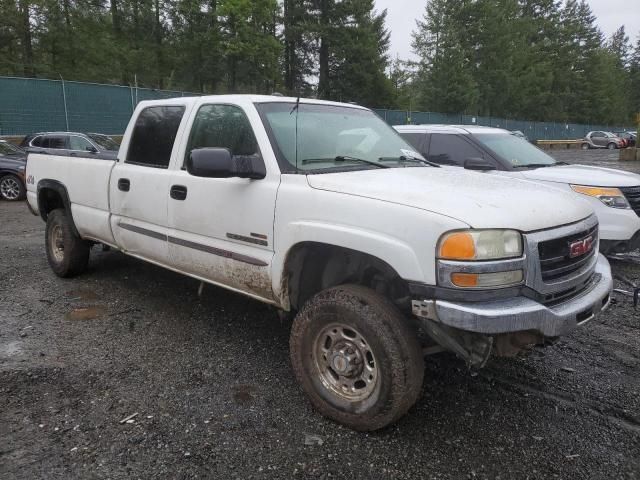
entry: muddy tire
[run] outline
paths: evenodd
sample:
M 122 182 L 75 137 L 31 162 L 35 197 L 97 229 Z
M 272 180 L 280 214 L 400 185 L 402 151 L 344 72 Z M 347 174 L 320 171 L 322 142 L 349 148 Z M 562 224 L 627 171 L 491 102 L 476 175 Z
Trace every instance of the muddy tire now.
M 90 244 L 79 237 L 75 231 L 68 214 L 64 209 L 57 209 L 50 212 L 47 218 L 45 239 L 47 258 L 50 266 L 56 275 L 63 278 L 76 276 L 86 270 L 88 263 L 90 248 Z
M 298 381 L 316 409 L 326 417 L 357 430 L 368 431 L 379 429 L 391 424 L 405 414 L 418 398 L 421 390 L 424 372 L 424 361 L 416 333 L 411 327 L 409 322 L 391 302 L 370 289 L 354 285 L 344 285 L 320 292 L 306 303 L 294 320 L 290 338 L 290 354 L 292 366 Z
M 0 176 L 0 197 L 5 200 L 14 201 L 23 200 L 26 196 L 26 190 L 22 180 L 18 176 L 11 174 Z

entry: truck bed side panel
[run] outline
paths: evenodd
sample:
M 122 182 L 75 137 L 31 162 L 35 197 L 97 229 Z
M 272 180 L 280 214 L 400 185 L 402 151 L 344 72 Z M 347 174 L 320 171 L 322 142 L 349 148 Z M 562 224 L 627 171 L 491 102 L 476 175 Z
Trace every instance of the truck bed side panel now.
M 38 154 L 31 153 L 28 158 L 27 169 L 27 178 L 33 177 L 27 187 L 31 206 L 37 208 L 37 190 L 39 182 L 46 179 L 58 181 L 66 187 L 69 198 L 74 222 L 78 231 L 82 237 L 102 241 L 113 245 L 115 242 L 109 225 L 109 180 L 111 171 L 115 163 L 113 160 L 56 155 Z

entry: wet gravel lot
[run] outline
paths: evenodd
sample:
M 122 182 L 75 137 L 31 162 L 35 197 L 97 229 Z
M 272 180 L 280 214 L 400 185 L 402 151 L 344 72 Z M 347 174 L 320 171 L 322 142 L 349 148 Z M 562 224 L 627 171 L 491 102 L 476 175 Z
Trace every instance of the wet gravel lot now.
M 396 425 L 372 434 L 355 433 L 315 414 L 294 381 L 288 359 L 288 323 L 281 321 L 271 308 L 209 285 L 198 298 L 196 281 L 122 255 L 93 248 L 89 272 L 73 280 L 60 280 L 49 270 L 43 250 L 43 222 L 28 213 L 24 204 L 0 203 L 0 479 L 66 478 L 347 478 L 351 479 L 544 478 L 640 478 L 640 318 L 627 298 L 615 295 L 616 302 L 604 315 L 548 348 L 519 359 L 494 359 L 481 372 L 469 372 L 462 363 L 446 353 L 427 358 L 423 394 L 417 405 Z M 618 164 L 617 153 L 564 151 L 553 153 L 560 160 L 640 170 L 633 164 Z M 640 282 L 640 267 L 615 266 L 614 270 Z

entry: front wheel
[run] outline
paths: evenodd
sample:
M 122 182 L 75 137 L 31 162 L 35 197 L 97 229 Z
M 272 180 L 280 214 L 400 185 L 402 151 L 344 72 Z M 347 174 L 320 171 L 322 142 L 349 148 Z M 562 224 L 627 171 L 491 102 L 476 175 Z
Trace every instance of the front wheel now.
M 588 150 L 590 148 L 588 143 L 584 143 L 581 145 L 581 149 L 584 150 Z
M 26 195 L 26 191 L 25 187 L 20 178 L 12 174 L 8 174 L 0 178 L 0 197 L 6 200 L 11 201 L 15 201 L 24 199 Z
M 404 415 L 417 399 L 421 390 L 424 372 L 424 361 L 418 340 L 408 321 L 391 302 L 370 289 L 354 285 L 344 285 L 321 292 L 307 302 L 294 321 L 290 338 L 290 353 L 292 366 L 296 376 L 315 408 L 323 415 L 357 430 L 368 431 L 385 427 Z
M 612 150 L 616 149 L 616 144 L 612 142 L 607 145 L 607 149 Z
M 47 217 L 45 241 L 46 241 L 46 248 L 47 258 L 51 268 L 55 274 L 61 277 L 70 277 L 78 275 L 86 270 L 88 263 L 90 248 L 89 242 L 83 240 L 76 234 L 68 214 L 64 209 L 57 209 L 50 212 Z

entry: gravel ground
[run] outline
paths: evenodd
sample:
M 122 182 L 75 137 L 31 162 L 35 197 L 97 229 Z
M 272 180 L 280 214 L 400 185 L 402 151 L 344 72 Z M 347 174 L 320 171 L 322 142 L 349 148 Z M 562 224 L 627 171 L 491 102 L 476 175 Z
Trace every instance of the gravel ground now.
M 619 296 L 608 312 L 554 345 L 521 359 L 493 359 L 486 368 L 474 374 L 448 353 L 427 358 L 423 394 L 417 405 L 396 425 L 372 434 L 355 433 L 315 414 L 294 381 L 288 358 L 288 323 L 280 321 L 272 308 L 208 285 L 199 299 L 196 281 L 113 252 L 92 251 L 90 271 L 76 279 L 60 280 L 48 268 L 43 249 L 43 222 L 28 213 L 24 204 L 0 202 L 0 465 L 0 479 L 65 478 L 307 478 L 392 479 L 503 478 L 640 478 L 640 323 L 629 299 Z M 564 161 L 619 165 L 608 152 L 554 152 Z M 614 266 L 616 270 L 640 282 L 640 268 Z M 135 413 L 130 423 L 120 421 Z

